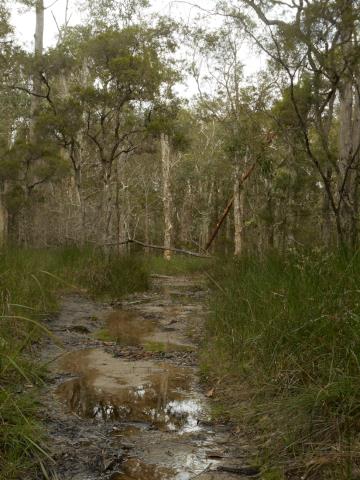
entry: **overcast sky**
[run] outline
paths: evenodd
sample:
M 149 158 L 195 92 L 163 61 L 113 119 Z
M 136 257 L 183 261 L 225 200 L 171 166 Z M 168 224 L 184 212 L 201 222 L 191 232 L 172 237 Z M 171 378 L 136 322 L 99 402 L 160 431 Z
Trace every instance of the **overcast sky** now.
M 12 10 L 12 23 L 14 26 L 17 39 L 30 51 L 33 47 L 33 42 L 35 26 L 35 16 L 34 9 L 28 9 L 20 6 L 17 1 Z M 66 0 L 45 0 L 46 13 L 44 39 L 46 48 L 56 43 L 57 28 L 54 18 L 61 27 L 64 21 Z M 188 4 L 174 1 L 164 0 L 151 0 L 151 12 L 161 15 L 169 15 L 177 19 L 189 22 L 199 13 L 197 9 Z M 252 49 L 244 44 L 242 55 L 242 60 L 245 66 L 245 75 L 251 75 L 257 71 L 263 66 L 264 60 Z M 78 0 L 70 0 L 71 26 L 81 22 L 81 14 L 78 7 Z M 178 90 L 186 96 L 190 96 L 196 92 L 195 82 L 189 81 Z M 203 8 L 210 9 L 214 4 L 214 0 L 197 0 L 196 3 Z M 211 17 L 211 22 L 213 26 L 222 21 L 217 17 Z
M 29 9 L 21 6 L 16 1 L 17 5 L 12 8 L 12 22 L 16 30 L 16 36 L 30 49 L 32 45 L 35 26 L 35 17 L 33 9 Z M 46 9 L 45 16 L 45 46 L 50 46 L 54 44 L 56 38 L 57 30 L 56 24 L 53 17 L 55 17 L 60 26 L 64 21 L 66 0 L 44 0 Z M 169 15 L 173 17 L 187 21 L 193 17 L 198 13 L 198 9 L 189 5 L 184 2 L 180 2 L 165 0 L 152 0 L 151 5 L 150 12 L 157 13 L 160 15 Z M 81 14 L 79 11 L 77 0 L 70 0 L 71 25 L 81 22 Z M 197 3 L 203 8 L 211 8 L 214 4 L 214 0 L 199 0 Z

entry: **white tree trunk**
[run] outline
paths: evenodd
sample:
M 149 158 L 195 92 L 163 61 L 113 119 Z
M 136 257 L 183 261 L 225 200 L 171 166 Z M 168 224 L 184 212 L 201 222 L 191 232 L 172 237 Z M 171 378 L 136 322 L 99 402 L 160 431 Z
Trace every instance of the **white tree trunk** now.
M 164 222 L 164 246 L 166 250 L 164 250 L 164 258 L 170 261 L 171 257 L 171 251 L 166 249 L 171 249 L 172 228 L 173 230 L 172 219 L 172 205 L 171 182 L 171 160 L 169 140 L 167 134 L 161 133 L 161 159 L 162 165 L 163 187 L 163 200 Z
M 244 245 L 243 232 L 244 234 L 244 193 L 243 188 L 240 187 L 240 167 L 236 164 L 234 179 L 234 238 L 234 255 L 239 256 L 243 253 Z
M 35 8 L 36 12 L 36 23 L 34 39 L 34 46 L 35 62 L 39 62 L 43 54 L 44 23 L 44 0 L 36 0 Z M 40 104 L 41 98 L 40 98 L 32 94 L 31 99 L 31 113 L 30 136 L 30 140 L 32 143 L 35 139 L 35 121 L 36 113 L 38 109 Z M 41 94 L 41 82 L 40 73 L 36 67 L 33 77 L 33 91 L 37 94 Z

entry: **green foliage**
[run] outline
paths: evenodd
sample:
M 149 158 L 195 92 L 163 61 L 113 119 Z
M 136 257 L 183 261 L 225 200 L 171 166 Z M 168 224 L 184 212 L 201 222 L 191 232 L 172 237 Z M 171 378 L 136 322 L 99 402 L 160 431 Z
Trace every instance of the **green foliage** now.
M 84 54 L 90 61 L 94 78 L 100 80 L 103 87 L 96 89 L 103 93 L 115 91 L 118 96 L 117 102 L 134 99 L 141 100 L 152 100 L 156 94 L 164 78 L 166 70 L 159 56 L 158 45 L 155 32 L 138 26 L 132 26 L 119 30 L 108 30 L 90 38 L 84 47 Z M 110 85 L 113 89 L 107 89 Z
M 284 90 L 282 98 L 275 103 L 272 109 L 273 114 L 281 121 L 282 129 L 286 125 L 287 128 L 292 129 L 295 133 L 299 134 L 301 125 L 299 115 L 303 120 L 304 123 L 306 123 L 314 101 L 313 86 L 313 78 L 309 75 L 304 75 L 300 82 L 293 87 L 295 88 L 288 87 Z M 295 108 L 294 105 L 296 105 L 298 113 Z
M 106 29 L 110 25 L 116 27 L 120 24 L 131 24 L 136 18 L 149 4 L 148 0 L 124 0 L 120 2 L 113 0 L 100 0 L 95 4 L 90 0 L 83 0 L 84 7 L 88 10 L 90 22 L 100 29 Z
M 147 124 L 147 129 L 149 133 L 157 137 L 162 133 L 165 133 L 168 137 L 173 147 L 177 152 L 186 151 L 190 146 L 191 133 L 193 125 L 193 119 L 190 113 L 182 107 L 180 103 L 177 99 L 174 99 L 167 104 L 163 103 L 157 103 L 150 113 L 149 120 Z
M 360 258 L 357 253 L 350 261 L 339 255 L 319 253 L 292 254 L 284 258 L 272 256 L 263 259 L 243 258 L 236 261 L 219 263 L 213 271 L 213 293 L 211 297 L 211 315 L 207 325 L 209 337 L 204 355 L 204 369 L 208 374 L 217 376 L 230 375 L 233 391 L 229 394 L 235 406 L 232 413 L 240 419 L 248 418 L 259 430 L 261 447 L 278 456 L 282 453 L 302 459 L 304 464 L 315 464 L 321 455 L 326 457 L 321 468 L 316 470 L 317 478 L 348 478 L 341 473 L 349 463 L 360 461 L 355 453 L 360 441 L 358 430 L 360 419 L 360 379 L 359 375 L 360 347 L 360 302 L 358 286 L 360 275 Z M 339 454 L 334 456 L 325 454 L 335 445 Z M 325 476 L 332 471 L 337 472 L 334 477 Z
M 0 3 L 0 38 L 6 38 L 11 32 L 12 34 L 12 29 L 9 22 L 9 12 L 6 4 L 6 0 L 1 0 Z

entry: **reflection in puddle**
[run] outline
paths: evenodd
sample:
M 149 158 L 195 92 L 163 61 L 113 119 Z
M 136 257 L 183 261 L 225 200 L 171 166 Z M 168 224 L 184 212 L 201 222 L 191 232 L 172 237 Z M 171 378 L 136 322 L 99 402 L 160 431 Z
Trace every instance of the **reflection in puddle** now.
M 126 421 L 121 423 L 118 427 L 114 428 L 113 433 L 112 431 L 112 436 L 117 437 L 130 438 L 128 437 L 135 436 L 146 431 L 151 430 L 152 427 L 150 423 L 137 421 L 129 422 Z
M 173 479 L 176 475 L 173 469 L 162 467 L 156 465 L 146 464 L 137 459 L 128 459 L 122 467 L 123 472 L 117 476 L 115 480 L 168 480 Z
M 110 337 L 114 339 L 119 345 L 135 346 L 141 344 L 143 338 L 151 334 L 155 327 L 154 323 L 138 316 L 131 312 L 123 310 L 116 310 L 109 315 L 106 321 L 106 329 Z
M 63 360 L 61 365 L 66 371 L 78 374 L 79 378 L 73 379 L 64 383 L 58 387 L 57 393 L 66 403 L 71 410 L 82 416 L 104 420 L 139 421 L 151 423 L 162 429 L 184 433 L 198 431 L 198 419 L 202 412 L 201 402 L 190 393 L 194 382 L 192 369 L 176 367 L 169 365 L 162 365 L 149 361 L 128 362 L 119 358 L 115 358 L 101 350 L 87 350 L 67 355 Z
M 193 455 L 189 455 L 181 469 L 177 467 L 174 468 L 145 463 L 138 459 L 134 458 L 128 459 L 122 466 L 122 472 L 117 475 L 114 480 L 189 480 L 193 477 L 190 472 L 194 471 L 194 467 L 199 466 L 201 470 L 197 469 L 198 474 L 203 472 L 207 465 L 202 464 L 198 465 L 198 459 Z

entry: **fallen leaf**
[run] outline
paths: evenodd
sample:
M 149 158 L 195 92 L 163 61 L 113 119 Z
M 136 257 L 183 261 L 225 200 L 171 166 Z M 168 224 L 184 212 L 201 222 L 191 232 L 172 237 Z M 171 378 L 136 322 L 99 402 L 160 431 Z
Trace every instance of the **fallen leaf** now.
M 206 397 L 210 398 L 214 396 L 215 390 L 216 389 L 212 388 L 206 393 Z

